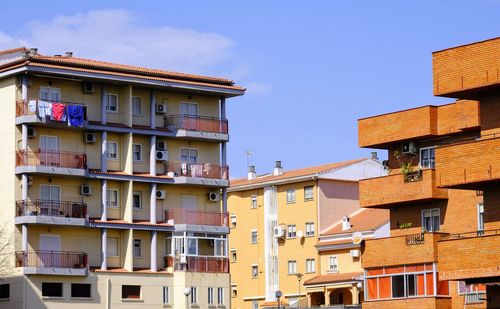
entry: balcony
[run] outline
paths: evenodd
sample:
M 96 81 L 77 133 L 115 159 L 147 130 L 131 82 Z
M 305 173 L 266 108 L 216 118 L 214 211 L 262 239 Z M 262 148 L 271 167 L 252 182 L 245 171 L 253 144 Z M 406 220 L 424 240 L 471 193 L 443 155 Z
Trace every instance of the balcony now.
M 40 150 L 42 149 L 34 151 L 24 150 L 18 150 L 16 153 L 16 173 L 37 173 L 60 174 L 75 176 L 85 176 L 87 165 L 87 156 L 85 153 L 81 153 L 62 151 Z
M 365 118 L 358 120 L 359 147 L 381 148 L 387 149 L 389 144 L 407 140 L 427 138 L 435 136 L 448 135 L 480 127 L 479 101 L 460 100 L 454 103 L 440 106 L 427 106 Z
M 475 231 L 470 233 L 454 234 L 442 238 L 438 243 L 439 264 L 440 278 L 443 280 L 465 280 L 475 278 L 479 284 L 482 277 L 488 283 L 488 277 L 496 277 L 500 276 L 499 262 L 500 250 L 500 229 L 495 230 Z
M 207 257 L 187 256 L 185 262 L 180 263 L 180 259 L 174 257 L 170 256 L 166 258 L 166 267 L 172 267 L 176 271 L 202 272 L 209 273 L 229 273 L 229 259 L 224 257 Z
M 486 184 L 500 181 L 500 134 L 486 136 L 479 140 L 440 147 L 436 148 L 436 153 L 437 185 L 444 188 L 469 189 L 481 190 Z
M 44 224 L 71 225 L 86 225 L 87 205 L 82 202 L 60 201 L 34 200 L 24 201 L 16 201 L 16 224 L 29 224 L 27 223 Z
M 16 103 L 16 117 L 19 118 L 16 122 L 16 124 L 25 123 L 48 123 L 56 125 L 59 124 L 59 125 L 63 124 L 67 126 L 81 127 L 85 125 L 87 119 L 86 116 L 86 111 L 87 107 L 79 103 L 33 99 L 29 100 L 18 100 Z M 52 110 L 47 110 L 46 108 L 47 104 L 59 104 L 63 111 L 64 116 L 61 118 L 53 116 Z M 71 108 L 71 113 L 69 113 L 69 108 Z
M 441 189 L 437 187 L 436 178 L 436 173 L 434 169 L 426 169 L 411 175 L 396 174 L 387 176 L 366 179 L 359 181 L 360 203 L 361 207 L 378 207 L 382 208 L 397 204 L 413 202 L 426 201 L 448 198 L 448 193 L 446 189 Z
M 421 233 L 409 235 L 392 237 L 366 240 L 362 256 L 362 263 L 364 268 L 373 267 L 389 266 L 428 263 L 437 261 L 437 245 L 438 241 L 446 233 Z
M 47 251 L 38 250 L 34 251 L 19 251 L 15 253 L 16 259 L 16 267 L 23 267 L 23 274 L 56 275 L 85 276 L 87 275 L 88 262 L 87 254 L 83 252 L 55 251 Z
M 176 136 L 180 137 L 205 139 L 210 138 L 216 139 L 227 138 L 228 130 L 228 120 L 216 117 L 199 116 L 191 115 L 169 115 L 164 117 L 164 128 L 173 131 L 177 131 Z
M 191 164 L 180 162 L 166 162 L 165 167 L 166 173 L 174 176 L 175 177 L 181 176 L 182 177 L 188 177 L 210 179 L 218 179 L 227 180 L 229 179 L 228 174 L 229 167 L 220 165 L 205 163 L 201 163 Z
M 228 213 L 216 212 L 210 212 L 191 210 L 180 208 L 173 208 L 165 211 L 165 221 L 168 222 L 172 220 L 174 224 L 200 225 L 204 225 L 222 227 L 228 227 Z

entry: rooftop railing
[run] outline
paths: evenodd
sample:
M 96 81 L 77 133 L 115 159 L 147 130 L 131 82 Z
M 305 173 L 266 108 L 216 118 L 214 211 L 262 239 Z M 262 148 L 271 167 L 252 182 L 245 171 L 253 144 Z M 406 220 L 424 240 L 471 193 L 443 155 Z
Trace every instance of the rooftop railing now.
M 205 132 L 227 134 L 228 132 L 228 120 L 216 117 L 212 117 L 180 114 L 181 115 L 169 115 L 164 117 L 164 124 L 166 128 L 173 130 L 177 130 L 181 129 L 191 131 L 200 131 Z
M 202 257 L 186 256 L 186 263 L 182 263 L 177 260 L 173 258 L 169 260 L 168 264 L 173 263 L 174 270 L 179 271 L 203 272 L 212 273 L 229 273 L 229 259 L 221 257 Z
M 16 257 L 16 267 L 42 267 L 65 268 L 69 268 L 82 269 L 87 267 L 88 262 L 87 254 L 83 252 L 56 251 L 33 250 L 35 251 L 19 251 L 15 253 Z
M 23 150 L 18 150 L 16 154 L 16 166 L 44 166 L 61 167 L 81 169 L 87 169 L 87 155 L 83 153 L 70 152 L 64 151 L 60 151 L 44 150 L 40 149 L 35 151 Z
M 165 221 L 173 220 L 175 224 L 186 224 L 201 225 L 224 226 L 228 226 L 228 213 L 218 212 L 209 212 L 203 211 L 191 210 L 180 208 L 173 208 L 165 211 Z
M 22 201 L 16 201 L 17 216 L 53 216 L 57 217 L 78 218 L 85 218 L 87 213 L 87 205 L 82 202 L 61 201 L 41 200 L 36 200 Z
M 192 164 L 181 162 L 166 162 L 166 173 L 173 173 L 177 176 L 182 176 L 199 178 L 218 179 L 229 179 L 228 173 L 229 167 L 221 165 L 205 163 L 200 163 Z

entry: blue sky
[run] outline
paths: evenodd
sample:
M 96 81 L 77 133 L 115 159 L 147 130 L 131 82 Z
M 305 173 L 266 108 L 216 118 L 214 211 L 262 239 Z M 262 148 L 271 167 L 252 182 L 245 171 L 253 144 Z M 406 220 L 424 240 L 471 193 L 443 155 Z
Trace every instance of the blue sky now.
M 77 56 L 227 77 L 248 88 L 248 93 L 243 97 L 229 100 L 230 138 L 228 155 L 232 177 L 244 176 L 246 172 L 245 150 L 253 151 L 252 161 L 259 174 L 271 171 L 275 160 L 282 160 L 285 169 L 289 169 L 368 156 L 370 150 L 357 148 L 357 118 L 423 105 L 447 103 L 453 100 L 432 97 L 432 77 L 431 52 L 453 46 L 498 36 L 500 0 L 425 0 L 414 2 L 392 0 L 378 1 L 123 1 L 21 1 L 4 0 L 0 18 L 0 49 L 25 45 L 39 48 L 41 53 L 54 54 L 70 50 Z

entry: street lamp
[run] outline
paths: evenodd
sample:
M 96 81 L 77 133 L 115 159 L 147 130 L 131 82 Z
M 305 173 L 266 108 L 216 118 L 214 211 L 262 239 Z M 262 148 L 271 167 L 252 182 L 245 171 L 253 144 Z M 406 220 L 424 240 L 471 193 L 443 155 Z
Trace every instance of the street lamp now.
M 282 292 L 279 290 L 278 289 L 275 293 L 275 295 L 277 299 L 278 305 L 278 309 L 280 309 L 280 297 L 282 296 Z
M 303 276 L 303 274 L 301 273 L 297 273 L 294 275 L 296 275 L 298 282 L 298 309 L 300 309 L 300 305 L 301 289 L 301 280 Z
M 186 287 L 183 292 L 184 292 L 184 294 L 186 297 L 186 309 L 189 308 L 188 303 L 188 298 L 191 292 L 191 289 L 188 287 Z

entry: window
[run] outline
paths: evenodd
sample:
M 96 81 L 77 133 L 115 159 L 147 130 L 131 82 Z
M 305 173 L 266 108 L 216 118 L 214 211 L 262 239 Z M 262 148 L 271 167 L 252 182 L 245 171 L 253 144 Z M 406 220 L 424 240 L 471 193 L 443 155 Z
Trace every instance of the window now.
M 234 298 L 238 296 L 238 290 L 236 285 L 232 285 L 231 288 L 231 296 Z
M 106 111 L 111 112 L 117 112 L 118 110 L 118 96 L 115 94 L 107 94 L 106 97 Z
M 118 190 L 112 189 L 108 189 L 107 192 L 107 207 L 112 208 L 117 208 L 118 206 Z
M 425 209 L 427 210 L 422 210 L 422 225 L 423 231 L 428 232 L 430 232 L 439 231 L 440 227 L 440 209 Z
M 256 195 L 252 195 L 251 198 L 251 209 L 256 209 L 257 207 L 257 197 Z
M 236 216 L 235 214 L 231 214 L 230 218 L 231 222 L 231 225 L 233 228 L 236 227 L 237 223 L 236 222 Z
M 255 244 L 256 242 L 257 244 L 257 230 L 252 230 L 251 233 L 251 243 Z
M 297 272 L 297 264 L 295 260 L 291 260 L 289 261 L 288 262 L 288 274 L 296 274 Z
M 314 199 L 314 193 L 313 186 L 306 186 L 308 187 L 304 187 L 304 199 L 305 201 L 309 201 Z
M 42 285 L 42 296 L 47 297 L 63 297 L 63 284 L 61 283 L 51 283 L 43 282 Z
M 136 209 L 142 209 L 142 192 L 133 192 L 133 208 Z
M 163 289 L 163 304 L 166 305 L 164 304 L 168 304 L 170 303 L 169 296 L 169 288 L 168 286 L 164 286 Z
M 190 303 L 193 304 L 197 304 L 197 287 L 191 287 L 190 299 Z
M 426 148 L 421 148 L 420 151 L 420 164 L 421 168 L 425 168 L 426 169 L 431 168 L 435 168 L 435 151 L 434 147 L 428 147 Z
M 217 290 L 217 304 L 219 305 L 224 304 L 224 289 L 223 287 L 219 287 Z
M 0 284 L 0 299 L 9 299 L 10 297 L 10 284 Z
M 141 257 L 141 240 L 139 239 L 134 239 L 133 246 L 134 244 L 133 252 L 133 256 L 136 257 Z
M 198 105 L 195 103 L 180 103 L 180 114 L 183 115 L 187 115 L 194 116 L 198 115 L 198 113 L 197 109 Z
M 61 91 L 59 88 L 47 87 L 40 87 L 40 91 L 39 96 L 40 94 L 40 100 L 53 101 L 61 101 Z
M 107 145 L 106 153 L 107 159 L 118 159 L 118 143 L 116 142 L 109 142 L 108 140 Z
M 328 270 L 331 271 L 337 271 L 338 269 L 338 260 L 337 256 L 330 256 L 329 259 L 329 265 Z
M 140 299 L 141 297 L 141 286 L 137 285 L 122 285 L 122 299 Z
M 214 241 L 213 239 L 214 245 L 214 256 L 219 257 L 226 257 L 226 239 L 215 239 Z
M 252 309 L 259 309 L 258 301 L 257 300 L 253 300 L 252 303 Z
M 314 236 L 315 234 L 315 226 L 314 222 L 308 222 L 304 225 L 306 226 L 305 231 L 306 229 L 305 236 Z
M 208 290 L 208 304 L 214 304 L 214 289 L 213 287 L 209 287 Z
M 164 255 L 167 256 L 172 254 L 172 238 L 165 238 L 165 248 Z
M 306 259 L 306 273 L 312 273 L 316 272 L 315 265 L 315 259 Z
M 192 255 L 197 255 L 198 253 L 198 239 L 192 238 L 188 238 L 187 240 L 188 250 L 187 254 Z
M 252 264 L 251 269 L 252 278 L 257 278 L 258 276 L 258 267 L 257 265 L 253 265 Z
M 286 202 L 289 203 L 295 203 L 296 199 L 295 194 L 295 189 L 288 189 L 286 195 Z
M 236 249 L 231 249 L 231 262 L 236 262 L 237 260 L 237 253 Z
M 135 97 L 132 97 L 132 113 L 134 116 L 138 116 L 142 115 L 142 98 L 137 96 L 133 96 Z
M 193 164 L 194 164 L 198 163 L 198 151 L 197 149 L 187 148 L 181 148 L 181 154 L 180 161 L 184 163 Z
M 142 144 L 133 144 L 133 161 L 136 162 L 141 162 L 142 160 Z
M 477 206 L 478 216 L 478 233 L 482 234 L 484 230 L 484 207 L 483 203 L 479 203 Z
M 290 239 L 292 238 L 296 238 L 296 225 L 294 224 L 292 225 L 288 225 L 288 229 L 287 238 Z
M 91 284 L 78 284 L 72 283 L 71 286 L 71 297 L 76 298 L 91 298 Z
M 116 257 L 120 255 L 119 254 L 118 247 L 119 249 L 118 242 L 118 238 L 114 237 L 108 237 L 107 240 L 107 255 L 112 257 Z

